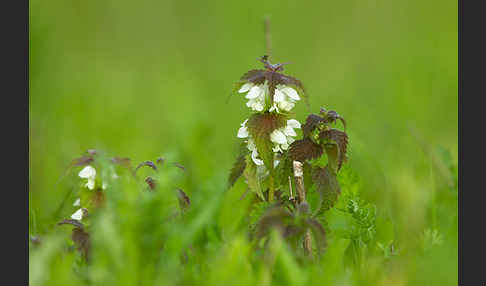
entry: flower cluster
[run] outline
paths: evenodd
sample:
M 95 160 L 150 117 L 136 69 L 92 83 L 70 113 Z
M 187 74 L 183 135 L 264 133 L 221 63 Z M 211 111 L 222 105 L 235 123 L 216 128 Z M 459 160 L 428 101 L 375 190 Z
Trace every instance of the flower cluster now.
M 90 190 L 94 190 L 96 185 L 96 178 L 97 172 L 95 168 L 89 165 L 88 165 L 82 169 L 78 174 L 79 178 L 86 179 L 86 183 L 83 186 Z M 71 217 L 72 219 L 77 220 L 82 220 L 82 219 L 87 213 L 87 209 L 81 206 L 81 202 L 80 198 L 77 198 L 73 205 L 74 206 L 79 208 Z M 104 181 L 100 189 L 105 190 L 107 186 L 107 185 Z M 114 171 L 113 172 L 112 178 L 115 179 L 118 177 Z
M 266 99 L 269 92 L 268 81 L 265 81 L 264 84 L 257 85 L 250 82 L 246 83 L 242 85 L 238 92 L 241 93 L 247 93 L 245 97 L 249 101 L 245 104 L 253 110 L 260 112 L 264 110 L 266 105 Z M 300 100 L 300 97 L 296 90 L 291 87 L 284 85 L 280 84 L 276 86 L 274 97 L 274 103 L 269 109 L 270 113 L 274 111 L 279 112 L 282 110 L 287 112 L 291 110 L 295 105 L 296 101 Z
M 300 129 L 301 125 L 296 119 L 291 119 L 287 121 L 286 126 L 275 130 L 270 134 L 270 141 L 274 144 L 272 149 L 274 153 L 283 153 L 283 151 L 288 149 L 289 145 L 295 141 L 294 137 L 297 135 L 294 129 Z M 241 126 L 238 131 L 237 136 L 239 138 L 247 138 L 247 147 L 250 152 L 251 150 L 251 157 L 253 161 L 257 166 L 261 166 L 264 164 L 263 160 L 259 158 L 258 150 L 257 149 L 253 138 L 249 135 L 247 126 L 246 126 L 248 119 L 241 124 Z M 274 163 L 276 166 L 278 163 L 278 159 Z

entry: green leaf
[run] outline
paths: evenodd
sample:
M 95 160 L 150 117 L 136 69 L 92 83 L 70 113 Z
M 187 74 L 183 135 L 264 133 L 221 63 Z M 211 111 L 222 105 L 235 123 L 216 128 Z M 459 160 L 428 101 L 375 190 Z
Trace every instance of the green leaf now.
M 246 168 L 245 168 L 243 173 L 247 181 L 248 186 L 250 190 L 251 191 L 258 195 L 262 200 L 265 200 L 258 177 L 256 167 L 251 158 L 250 155 L 246 155 L 245 158 L 246 164 Z

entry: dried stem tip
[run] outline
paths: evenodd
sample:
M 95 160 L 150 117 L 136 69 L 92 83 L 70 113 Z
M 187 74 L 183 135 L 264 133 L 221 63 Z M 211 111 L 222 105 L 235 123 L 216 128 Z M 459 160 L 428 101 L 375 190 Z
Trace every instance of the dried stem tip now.
M 303 164 L 301 162 L 297 161 L 293 161 L 294 175 L 296 177 L 303 177 Z

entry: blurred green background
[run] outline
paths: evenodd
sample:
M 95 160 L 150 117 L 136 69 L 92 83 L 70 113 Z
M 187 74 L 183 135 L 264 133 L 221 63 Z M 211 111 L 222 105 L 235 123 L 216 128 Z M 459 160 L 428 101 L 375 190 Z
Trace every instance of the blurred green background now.
M 71 160 L 90 148 L 104 150 L 114 155 L 131 157 L 135 162 L 154 159 L 167 152 L 174 152 L 191 175 L 191 181 L 205 184 L 210 180 L 224 180 L 236 155 L 238 141 L 236 135 L 239 125 L 250 115 L 243 96 L 235 94 L 226 102 L 234 83 L 246 70 L 262 67 L 256 59 L 264 53 L 263 18 L 267 15 L 271 20 L 272 44 L 272 62 L 291 62 L 284 72 L 300 79 L 306 87 L 310 100 L 310 110 L 301 102 L 294 110 L 302 123 L 309 112 L 317 113 L 320 106 L 335 110 L 346 119 L 350 141 L 349 165 L 361 176 L 362 196 L 393 219 L 397 236 L 404 240 L 410 239 L 427 227 L 439 228 L 443 216 L 457 216 L 457 207 L 440 208 L 436 193 L 452 180 L 441 154 L 449 152 L 451 162 L 457 162 L 458 131 L 457 1 L 402 1 L 194 1 L 138 1 L 88 0 L 84 1 L 32 0 L 30 4 L 30 92 L 29 103 L 30 161 L 29 166 L 30 208 L 36 210 L 37 228 L 45 227 L 65 194 L 56 184 Z M 457 277 L 457 247 L 441 253 L 430 269 L 447 270 L 451 278 Z M 449 245 L 457 244 L 457 229 L 446 235 Z

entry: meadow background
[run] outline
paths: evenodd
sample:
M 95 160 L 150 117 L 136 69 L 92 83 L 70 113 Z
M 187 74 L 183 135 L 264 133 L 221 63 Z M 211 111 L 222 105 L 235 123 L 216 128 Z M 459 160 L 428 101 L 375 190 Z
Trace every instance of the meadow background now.
M 69 188 L 60 178 L 73 158 L 78 157 L 88 149 L 100 149 L 115 155 L 130 157 L 135 163 L 171 155 L 188 170 L 183 183 L 186 193 L 203 201 L 219 196 L 211 212 L 200 220 L 201 228 L 212 225 L 235 230 L 219 242 L 221 246 L 204 254 L 202 262 L 210 261 L 219 272 L 199 283 L 213 285 L 226 279 L 232 283 L 252 284 L 248 277 L 253 268 L 240 261 L 245 254 L 244 227 L 239 227 L 243 214 L 235 210 L 245 187 L 241 183 L 229 192 L 223 193 L 226 177 L 237 154 L 236 131 L 249 114 L 243 96 L 235 94 L 227 101 L 235 82 L 246 70 L 262 67 L 256 59 L 264 53 L 263 17 L 270 16 L 272 37 L 272 62 L 291 62 L 284 71 L 301 79 L 309 94 L 311 110 L 301 103 L 294 110 L 302 123 L 309 112 L 317 113 L 320 107 L 337 110 L 346 120 L 350 141 L 348 165 L 360 176 L 360 195 L 393 222 L 395 237 L 402 249 L 391 269 L 381 275 L 363 275 L 362 285 L 424 285 L 457 285 L 457 167 L 458 128 L 457 1 L 383 1 L 146 1 L 88 0 L 84 1 L 32 0 L 30 4 L 29 99 L 30 160 L 29 165 L 29 232 L 33 235 L 47 235 L 56 219 L 52 217 Z M 31 255 L 31 276 L 39 277 L 33 284 L 60 285 L 84 283 L 74 279 L 65 260 L 52 263 L 50 256 Z M 283 279 L 283 284 L 324 283 L 315 265 L 295 272 L 308 280 Z M 437 231 L 441 237 L 437 247 L 428 252 L 418 251 L 421 238 L 427 229 Z M 169 267 L 160 281 L 169 281 L 180 273 Z M 134 272 L 116 284 L 130 285 L 139 278 Z M 349 286 L 345 272 L 336 272 L 334 278 Z M 124 254 L 127 269 L 141 261 L 131 262 L 128 255 Z M 64 210 L 63 216 L 70 216 L 70 210 Z

